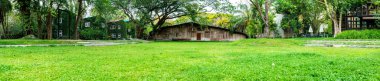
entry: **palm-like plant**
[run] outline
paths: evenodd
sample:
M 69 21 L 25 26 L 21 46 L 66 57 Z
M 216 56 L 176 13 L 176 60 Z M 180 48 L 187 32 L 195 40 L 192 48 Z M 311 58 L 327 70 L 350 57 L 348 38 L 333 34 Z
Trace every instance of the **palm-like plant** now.
M 248 6 L 244 4 L 240 4 L 239 7 L 240 8 L 239 11 L 237 11 L 238 16 L 232 19 L 231 18 L 232 26 L 234 31 L 244 32 L 251 36 L 255 35 L 256 34 L 260 33 L 261 28 L 262 24 L 263 23 L 259 22 L 260 20 L 258 14 L 253 11 L 251 7 L 248 7 Z

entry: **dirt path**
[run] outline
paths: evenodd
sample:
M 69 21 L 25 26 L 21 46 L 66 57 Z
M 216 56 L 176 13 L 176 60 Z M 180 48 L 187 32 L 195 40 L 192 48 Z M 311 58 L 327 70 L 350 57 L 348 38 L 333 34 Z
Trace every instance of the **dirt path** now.
M 91 40 L 89 41 L 79 41 L 75 44 L 32 44 L 28 45 L 30 44 L 20 45 L 0 45 L 0 49 L 2 46 L 2 48 L 15 47 L 49 47 L 64 46 L 111 46 L 116 45 L 131 44 L 135 44 L 140 42 L 128 41 L 103 41 Z

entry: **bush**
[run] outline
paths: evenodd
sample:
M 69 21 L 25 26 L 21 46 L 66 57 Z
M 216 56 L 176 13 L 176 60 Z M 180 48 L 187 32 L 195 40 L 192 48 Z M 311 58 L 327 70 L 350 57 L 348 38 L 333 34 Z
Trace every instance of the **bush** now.
M 90 29 L 85 29 L 80 31 L 80 38 L 86 40 L 102 40 L 107 39 L 107 35 L 106 31 L 94 29 L 92 29 L 88 28 Z
M 380 39 L 380 30 L 351 30 L 347 31 L 343 31 L 342 33 L 338 34 L 336 38 L 339 39 Z
M 22 39 L 30 39 L 28 40 L 35 39 L 39 39 L 34 35 L 28 35 L 21 38 Z

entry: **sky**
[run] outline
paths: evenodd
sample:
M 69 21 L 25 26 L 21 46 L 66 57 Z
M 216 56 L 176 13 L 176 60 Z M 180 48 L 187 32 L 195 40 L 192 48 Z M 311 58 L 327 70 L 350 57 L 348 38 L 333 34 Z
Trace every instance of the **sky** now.
M 249 0 L 230 0 L 228 1 L 234 4 L 234 5 L 241 4 L 249 4 Z

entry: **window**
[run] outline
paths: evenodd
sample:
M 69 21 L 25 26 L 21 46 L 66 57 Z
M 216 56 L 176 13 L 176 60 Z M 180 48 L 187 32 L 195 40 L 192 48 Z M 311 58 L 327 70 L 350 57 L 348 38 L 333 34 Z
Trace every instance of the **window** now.
M 116 36 L 113 32 L 111 35 L 112 38 L 116 38 Z
M 62 37 L 63 35 L 63 31 L 61 30 L 60 29 L 58 33 L 59 37 Z
M 63 22 L 63 18 L 60 18 L 59 21 L 60 24 L 64 23 Z
M 128 32 L 131 32 L 131 29 L 128 29 Z
M 85 25 L 85 27 L 90 27 L 91 22 L 90 24 L 90 22 L 86 22 Z
M 119 38 L 121 38 L 121 34 L 119 32 L 118 37 Z
M 121 29 L 121 27 L 122 26 L 118 25 L 118 29 Z
M 115 25 L 112 25 L 110 29 L 112 30 L 115 29 Z

